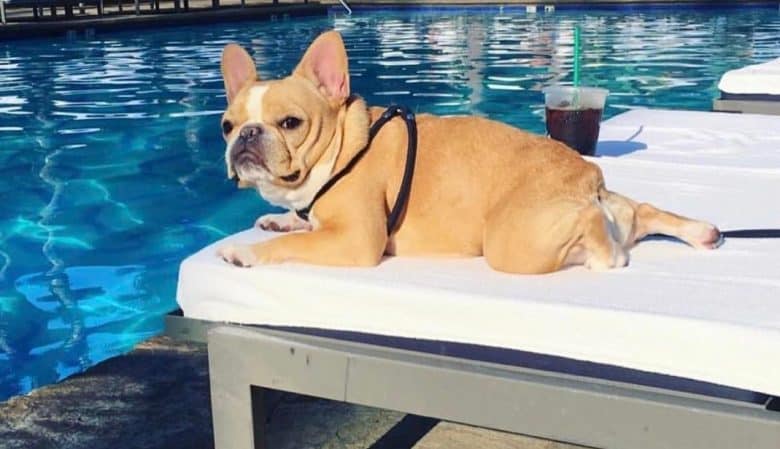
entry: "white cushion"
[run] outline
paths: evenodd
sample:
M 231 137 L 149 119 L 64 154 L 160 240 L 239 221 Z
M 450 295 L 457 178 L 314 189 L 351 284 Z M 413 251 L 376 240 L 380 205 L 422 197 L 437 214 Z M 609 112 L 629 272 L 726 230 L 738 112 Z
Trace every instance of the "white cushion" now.
M 617 157 L 628 160 L 660 162 L 708 167 L 712 170 L 727 169 L 748 169 L 752 171 L 778 171 L 780 167 L 780 116 L 652 109 L 635 109 L 614 117 L 602 123 L 596 154 L 606 157 Z
M 718 87 L 722 92 L 734 94 L 759 94 L 780 95 L 780 57 L 766 62 L 748 66 L 726 72 L 721 78 Z
M 340 268 L 287 264 L 242 269 L 224 263 L 215 254 L 218 246 L 225 243 L 250 243 L 273 237 L 271 233 L 253 229 L 229 237 L 187 258 L 181 266 L 177 299 L 186 316 L 209 320 L 331 329 L 487 345 L 553 355 L 690 378 L 770 394 L 780 394 L 780 240 L 728 240 L 719 251 L 698 251 L 671 240 L 647 240 L 632 251 L 630 267 L 598 274 L 579 267 L 544 276 L 509 275 L 492 271 L 481 258 L 465 259 L 388 258 L 376 268 Z M 604 135 L 615 139 L 627 127 L 644 126 L 649 132 L 641 137 L 647 157 L 638 152 L 618 158 L 595 158 L 605 173 L 609 188 L 682 214 L 712 221 L 723 228 L 780 227 L 780 208 L 776 207 L 780 186 L 780 170 L 772 158 L 766 166 L 730 167 L 718 152 L 696 158 L 681 146 L 676 157 L 665 138 L 678 132 L 664 132 L 668 111 L 642 111 L 639 122 L 631 125 L 628 114 L 604 124 Z M 739 133 L 752 126 L 750 116 L 736 115 L 717 129 L 690 127 L 691 140 L 708 133 Z M 721 143 L 723 149 L 750 158 L 749 146 L 736 139 Z M 780 152 L 780 128 L 766 129 L 763 138 L 774 139 L 773 151 Z M 663 148 L 664 157 L 650 157 L 656 147 Z M 256 217 L 246 216 L 247 224 Z

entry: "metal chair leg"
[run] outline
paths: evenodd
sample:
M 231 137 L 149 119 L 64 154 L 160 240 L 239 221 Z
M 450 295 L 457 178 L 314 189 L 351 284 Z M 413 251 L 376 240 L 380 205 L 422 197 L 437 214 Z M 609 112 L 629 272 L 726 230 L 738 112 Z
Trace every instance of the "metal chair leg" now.
M 234 370 L 229 366 L 219 363 L 221 353 L 215 350 L 209 341 L 209 367 L 214 443 L 215 449 L 265 449 L 265 420 L 261 388 L 250 387 L 251 383 L 246 378 L 247 371 Z

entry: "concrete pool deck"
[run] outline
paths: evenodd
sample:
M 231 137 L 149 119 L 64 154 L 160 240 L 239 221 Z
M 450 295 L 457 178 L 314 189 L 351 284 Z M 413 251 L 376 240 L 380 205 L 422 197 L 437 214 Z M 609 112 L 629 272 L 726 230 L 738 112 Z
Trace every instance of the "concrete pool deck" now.
M 207 355 L 204 345 L 175 342 L 163 336 L 140 344 L 133 352 L 101 363 L 84 373 L 0 404 L 0 439 L 3 449 L 62 449 L 91 448 L 206 449 L 213 448 Z M 268 431 L 267 440 L 271 449 L 354 449 L 399 447 L 375 443 L 405 416 L 400 413 L 288 394 L 279 394 L 267 400 Z M 576 446 L 449 423 L 440 423 L 415 445 L 415 449 L 576 449 Z

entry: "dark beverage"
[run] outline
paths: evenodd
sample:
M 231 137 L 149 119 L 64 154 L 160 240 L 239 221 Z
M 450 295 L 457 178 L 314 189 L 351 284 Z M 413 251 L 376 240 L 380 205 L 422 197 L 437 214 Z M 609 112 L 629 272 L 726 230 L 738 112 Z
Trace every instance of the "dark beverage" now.
M 546 124 L 547 130 L 550 136 L 574 149 L 583 155 L 594 155 L 599 132 L 599 127 L 603 110 L 594 108 L 578 109 L 553 109 L 548 107 L 546 110 Z

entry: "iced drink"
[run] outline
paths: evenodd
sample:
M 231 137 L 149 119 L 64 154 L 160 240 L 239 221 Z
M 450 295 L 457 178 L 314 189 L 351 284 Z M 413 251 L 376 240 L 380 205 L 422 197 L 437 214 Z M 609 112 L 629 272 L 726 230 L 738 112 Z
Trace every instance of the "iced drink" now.
M 549 135 L 553 138 L 564 143 L 584 155 L 594 155 L 599 132 L 599 126 L 608 90 L 603 89 L 584 87 L 553 86 L 544 89 L 546 108 L 546 125 Z

